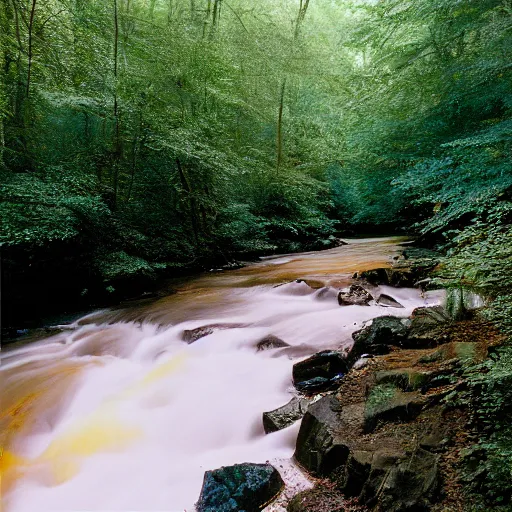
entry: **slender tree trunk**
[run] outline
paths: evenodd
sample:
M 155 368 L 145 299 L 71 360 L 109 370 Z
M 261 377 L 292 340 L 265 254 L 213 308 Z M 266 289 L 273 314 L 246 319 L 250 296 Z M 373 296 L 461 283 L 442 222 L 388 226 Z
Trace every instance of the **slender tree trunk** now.
M 220 14 L 221 4 L 222 0 L 214 0 L 213 6 L 212 19 L 212 23 L 210 31 L 210 37 L 213 38 L 217 30 Z
M 286 82 L 286 78 L 283 78 L 281 86 L 278 115 L 276 145 L 277 153 L 276 170 L 279 171 L 282 161 L 283 138 L 282 135 L 283 113 Z M 294 42 L 296 42 L 300 35 L 300 29 L 306 15 L 310 0 L 300 0 L 299 12 L 298 13 L 295 25 L 294 38 Z
M 176 162 L 180 177 L 181 183 L 187 194 L 188 198 L 189 215 L 196 243 L 198 242 L 198 231 L 197 208 L 196 201 L 193 195 L 192 189 L 189 181 L 182 167 L 180 160 L 177 157 Z
M 309 4 L 309 0 L 300 0 L 300 5 L 298 15 L 296 21 L 295 27 L 294 40 L 298 38 L 300 34 L 300 30 L 306 14 Z
M 209 21 L 211 10 L 211 0 L 207 0 L 207 5 L 206 12 L 203 24 L 203 38 L 207 37 L 206 36 L 207 26 Z
M 4 121 L 3 117 L 0 117 L 0 169 L 2 169 L 5 167 L 4 160 L 5 142 Z
M 118 54 L 119 32 L 118 7 L 117 0 L 114 0 L 114 56 L 113 70 L 114 86 L 114 104 L 113 108 L 114 126 L 113 155 L 114 153 L 113 170 L 113 183 L 114 195 L 113 199 L 114 203 L 112 207 L 116 208 L 117 204 L 117 199 L 119 184 L 120 135 L 120 129 L 117 88 L 118 86 Z
M 27 54 L 28 58 L 27 71 L 26 96 L 28 97 L 29 95 L 31 80 L 32 65 L 33 57 L 33 33 L 35 13 L 37 0 L 32 0 L 29 20 L 28 27 L 28 50 Z
M 286 78 L 284 78 L 281 85 L 280 98 L 278 113 L 277 132 L 277 138 L 276 142 L 277 150 L 277 155 L 276 170 L 279 171 L 282 161 L 282 129 L 283 113 L 284 101 L 286 82 Z
M 139 124 L 137 133 L 133 141 L 132 155 L 130 180 L 126 200 L 127 204 L 130 201 L 133 188 L 134 180 L 136 171 L 137 163 L 137 159 L 140 149 L 140 147 L 143 141 L 141 141 L 143 130 L 143 122 L 142 113 L 139 113 Z

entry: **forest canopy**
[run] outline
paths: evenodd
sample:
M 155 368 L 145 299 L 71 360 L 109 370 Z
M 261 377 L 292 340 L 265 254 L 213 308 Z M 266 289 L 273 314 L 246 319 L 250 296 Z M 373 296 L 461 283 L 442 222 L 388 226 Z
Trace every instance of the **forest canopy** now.
M 384 0 L 378 1 L 228 0 L 8 0 L 0 6 L 1 43 L 0 138 L 2 242 L 8 289 L 14 294 L 36 283 L 40 289 L 60 282 L 68 295 L 87 296 L 92 289 L 114 291 L 128 278 L 131 284 L 182 268 L 195 268 L 268 253 L 332 247 L 337 233 L 414 231 L 448 245 L 467 228 L 492 219 L 493 229 L 504 230 L 510 219 L 512 104 L 510 42 L 512 6 L 509 0 Z

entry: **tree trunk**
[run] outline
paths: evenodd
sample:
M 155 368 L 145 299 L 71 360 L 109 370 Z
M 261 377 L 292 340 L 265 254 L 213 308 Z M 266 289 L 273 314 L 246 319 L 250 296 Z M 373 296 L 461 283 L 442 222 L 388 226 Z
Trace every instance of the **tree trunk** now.
M 114 80 L 114 104 L 113 108 L 114 126 L 113 149 L 113 188 L 114 190 L 113 205 L 114 210 L 117 205 L 117 199 L 119 184 L 119 164 L 121 147 L 120 146 L 120 129 L 118 105 L 118 97 L 117 93 L 118 79 L 118 54 L 119 32 L 118 7 L 117 0 L 114 0 L 114 56 L 113 70 Z
M 282 159 L 282 127 L 283 113 L 284 101 L 286 82 L 286 78 L 284 78 L 281 85 L 280 98 L 278 113 L 277 132 L 277 138 L 276 142 L 277 150 L 277 154 L 276 171 L 279 171 L 281 165 Z
M 130 201 L 133 187 L 136 170 L 137 162 L 137 157 L 140 151 L 140 147 L 145 142 L 142 140 L 143 126 L 143 122 L 142 113 L 139 113 L 139 123 L 138 130 L 134 138 L 132 151 L 131 172 L 129 186 L 126 199 L 127 204 Z
M 193 195 L 190 183 L 182 167 L 180 160 L 177 157 L 176 162 L 182 185 L 186 192 L 188 197 L 189 214 L 196 243 L 198 242 L 198 227 L 197 214 L 196 201 Z
M 282 148 L 283 150 L 282 131 L 283 113 L 285 90 L 286 82 L 286 78 L 283 78 L 281 86 L 280 99 L 279 104 L 278 115 L 276 144 L 277 154 L 276 170 L 279 171 L 282 161 Z M 310 0 L 300 0 L 299 12 L 298 13 L 295 25 L 294 37 L 294 41 L 296 41 L 300 34 L 300 29 L 306 15 Z
M 37 0 L 32 0 L 31 6 L 30 15 L 28 26 L 28 49 L 27 54 L 28 58 L 27 71 L 26 95 L 28 98 L 29 94 L 31 81 L 31 77 L 33 57 L 33 33 L 35 13 Z
M 300 34 L 300 30 L 306 14 L 309 4 L 309 0 L 300 0 L 300 5 L 298 15 L 296 21 L 295 27 L 294 40 L 298 38 Z
M 221 4 L 222 0 L 214 0 L 213 6 L 212 19 L 212 23 L 210 31 L 210 38 L 213 38 L 217 29 L 220 17 Z

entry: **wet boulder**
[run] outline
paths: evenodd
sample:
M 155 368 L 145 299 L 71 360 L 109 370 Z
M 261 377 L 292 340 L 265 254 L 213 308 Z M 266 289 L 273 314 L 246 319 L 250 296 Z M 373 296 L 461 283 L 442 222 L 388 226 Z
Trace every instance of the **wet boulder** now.
M 384 354 L 389 352 L 388 346 L 402 346 L 407 338 L 410 320 L 391 316 L 383 316 L 374 319 L 360 330 L 353 333 L 354 344 L 348 356 L 349 363 L 355 362 L 362 354 L 367 353 L 377 355 Z
M 299 464 L 315 476 L 324 477 L 329 475 L 338 468 L 344 466 L 349 453 L 349 443 L 345 441 L 339 429 L 342 425 L 342 418 L 338 400 L 331 394 L 310 405 L 302 420 L 296 444 L 295 458 Z
M 369 305 L 369 302 L 373 300 L 373 296 L 366 290 L 362 286 L 358 285 L 351 285 L 348 291 L 340 291 L 338 294 L 338 302 L 340 306 L 354 305 L 367 306 Z
M 345 356 L 341 353 L 336 351 L 326 350 L 317 353 L 305 360 L 295 364 L 292 371 L 293 382 L 296 389 L 306 394 L 313 394 L 335 388 L 346 373 L 348 369 Z
M 287 404 L 272 411 L 266 412 L 263 413 L 263 426 L 266 434 L 271 433 L 286 428 L 303 417 L 307 410 L 310 401 L 303 398 L 294 397 Z
M 196 506 L 197 512 L 259 512 L 271 501 L 277 496 L 284 486 L 282 479 L 278 471 L 269 464 L 258 464 L 244 463 L 205 472 L 203 484 L 199 500 Z

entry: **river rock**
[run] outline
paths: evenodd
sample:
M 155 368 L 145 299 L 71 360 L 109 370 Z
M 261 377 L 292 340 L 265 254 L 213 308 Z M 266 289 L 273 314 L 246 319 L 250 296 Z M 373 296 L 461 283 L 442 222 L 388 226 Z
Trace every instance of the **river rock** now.
M 345 356 L 341 353 L 336 351 L 326 350 L 317 353 L 305 360 L 295 364 L 293 367 L 292 374 L 294 386 L 300 391 L 306 394 L 312 394 L 332 389 L 338 384 L 348 369 Z
M 206 472 L 199 500 L 196 506 L 197 512 L 259 512 L 271 501 L 275 498 L 284 486 L 282 479 L 278 471 L 269 464 L 259 464 L 243 463 Z
M 375 269 L 357 273 L 357 278 L 362 279 L 373 285 L 382 285 L 380 284 L 389 285 L 395 287 L 413 287 L 415 282 L 418 280 L 416 275 L 408 269 L 382 268 Z
M 344 470 L 338 480 L 338 487 L 346 496 L 355 497 L 360 494 L 370 474 L 373 457 L 373 451 L 356 450 L 351 452 Z
M 407 338 L 410 320 L 391 316 L 383 316 L 374 319 L 360 330 L 353 333 L 354 344 L 348 356 L 349 364 L 353 363 L 364 353 L 368 353 L 376 355 L 384 354 L 389 352 L 388 345 L 401 346 Z
M 343 425 L 341 413 L 338 400 L 333 395 L 327 395 L 309 406 L 307 411 L 302 420 L 296 444 L 295 457 L 299 464 L 315 476 L 323 477 L 328 475 L 345 464 L 349 453 L 349 444 L 342 436 L 340 430 Z
M 287 512 L 344 512 L 347 510 L 344 498 L 340 493 L 335 490 L 319 485 L 318 485 L 311 489 L 305 490 L 296 495 L 289 503 L 287 508 Z
M 294 397 L 287 404 L 272 411 L 263 413 L 263 426 L 266 434 L 280 430 L 289 426 L 303 417 L 307 410 L 310 401 L 303 398 Z
M 385 479 L 381 484 L 381 494 L 377 510 L 381 512 L 411 512 L 431 510 L 432 504 L 437 498 L 439 482 L 438 456 L 430 453 L 425 450 L 418 448 L 410 455 L 396 463 L 386 474 Z
M 404 306 L 397 301 L 392 297 L 386 294 L 381 294 L 377 300 L 377 304 L 384 307 L 404 308 Z
M 370 470 L 367 479 L 364 484 L 359 495 L 359 502 L 372 508 L 376 504 L 381 494 L 388 477 L 394 467 L 407 457 L 405 452 L 400 451 L 383 447 L 379 447 L 373 454 Z
M 268 335 L 258 341 L 256 345 L 257 351 L 261 351 L 274 349 L 279 348 L 289 347 L 290 345 L 281 339 L 273 335 Z
M 342 306 L 353 305 L 368 306 L 369 302 L 373 300 L 373 296 L 366 290 L 362 286 L 358 285 L 351 285 L 348 292 L 340 291 L 338 294 L 338 303 Z
M 235 323 L 231 324 L 225 323 L 227 324 L 212 324 L 203 326 L 189 330 L 184 330 L 182 336 L 183 341 L 190 344 L 196 341 L 201 338 L 209 335 L 219 330 L 222 330 L 245 327 L 245 324 L 239 324 Z

